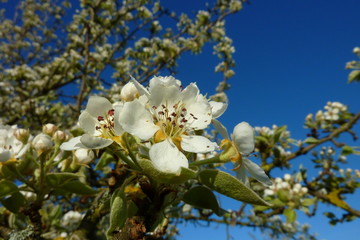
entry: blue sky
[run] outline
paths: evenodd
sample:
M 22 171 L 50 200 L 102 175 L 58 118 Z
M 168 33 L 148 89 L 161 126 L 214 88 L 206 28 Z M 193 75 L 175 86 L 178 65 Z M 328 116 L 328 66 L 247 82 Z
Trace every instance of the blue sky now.
M 237 64 L 235 69 L 236 75 L 230 80 L 231 88 L 228 92 L 230 103 L 228 110 L 221 118 L 222 122 L 231 130 L 239 122 L 246 121 L 255 126 L 287 125 L 292 134 L 292 138 L 301 139 L 305 137 L 306 131 L 303 127 L 303 120 L 308 113 L 315 113 L 325 105 L 327 101 L 339 101 L 347 105 L 354 112 L 360 112 L 360 103 L 359 84 L 346 84 L 349 71 L 345 70 L 345 63 L 357 58 L 352 52 L 353 47 L 360 46 L 359 16 L 360 0 L 346 0 L 342 1 L 284 0 L 273 1 L 265 0 L 253 0 L 250 5 L 244 3 L 244 9 L 237 14 L 227 18 L 227 33 L 233 39 L 236 52 L 234 56 Z M 179 63 L 179 71 L 176 77 L 186 83 L 196 81 L 202 92 L 213 92 L 221 76 L 212 72 L 218 60 L 212 54 L 212 49 L 208 46 L 201 55 L 196 56 L 189 54 L 182 57 Z M 328 224 L 328 220 L 320 214 L 314 218 L 300 217 L 302 223 L 309 222 L 312 226 L 312 232 L 317 232 L 319 239 L 342 239 L 355 240 L 360 235 L 359 220 L 333 227 Z M 226 227 L 213 225 L 209 228 L 201 227 L 195 228 L 189 223 L 181 228 L 182 239 L 226 239 Z M 198 9 L 205 1 L 175 1 L 165 4 L 171 7 L 177 12 L 185 11 L 191 13 L 192 9 Z M 237 240 L 255 239 L 249 234 L 254 234 L 252 229 L 229 227 L 229 233 Z M 241 204 L 226 199 L 222 201 L 223 208 L 238 208 Z M 359 193 L 349 199 L 355 209 L 360 209 Z M 359 156 L 350 159 L 350 167 L 360 169 Z M 307 164 L 306 157 L 293 161 L 293 167 L 297 168 L 301 164 Z M 256 239 L 265 239 L 257 232 Z M 340 214 L 339 210 L 332 208 L 334 212 Z M 356 127 L 356 132 L 360 133 L 360 128 Z M 358 141 L 352 145 L 359 145 Z M 282 178 L 283 173 L 279 174 Z
M 237 64 L 235 77 L 230 80 L 231 88 L 228 92 L 230 103 L 228 110 L 220 119 L 231 131 L 236 124 L 244 120 L 255 126 L 287 125 L 293 138 L 300 139 L 305 137 L 306 131 L 303 127 L 303 120 L 308 113 L 314 113 L 325 105 L 327 101 L 339 101 L 347 105 L 354 112 L 360 111 L 360 84 L 346 84 L 348 72 L 344 67 L 346 62 L 356 59 L 351 50 L 356 46 L 360 46 L 359 16 L 360 0 L 279 0 L 275 1 L 263 0 L 252 0 L 250 5 L 244 3 L 244 10 L 226 19 L 228 35 L 233 39 L 236 52 L 234 56 Z M 213 93 L 221 74 L 214 74 L 214 68 L 219 60 L 212 54 L 212 48 L 208 45 L 200 55 L 185 54 L 180 60 L 177 78 L 183 81 L 185 85 L 195 80 L 203 93 Z M 320 215 L 311 219 L 300 217 L 302 223 L 309 222 L 312 226 L 312 231 L 319 233 L 319 239 L 339 239 L 356 240 L 360 234 L 359 220 L 331 228 L 326 218 Z M 226 239 L 226 230 L 224 226 L 206 228 L 202 227 L 194 228 L 190 223 L 181 227 L 181 239 Z M 162 3 L 179 13 L 183 11 L 190 13 L 203 7 L 206 1 L 170 0 Z M 250 240 L 253 229 L 229 227 L 229 233 L 237 240 Z M 238 208 L 240 203 L 226 199 L 222 199 L 223 208 Z M 359 157 L 350 159 L 350 167 L 360 169 Z M 355 209 L 360 209 L 358 194 L 350 199 Z M 293 162 L 293 166 L 297 168 L 301 163 L 306 163 L 306 159 L 302 158 Z M 255 233 L 256 239 L 262 239 L 261 234 Z M 355 130 L 360 133 L 358 126 Z M 333 208 L 336 213 L 341 212 Z

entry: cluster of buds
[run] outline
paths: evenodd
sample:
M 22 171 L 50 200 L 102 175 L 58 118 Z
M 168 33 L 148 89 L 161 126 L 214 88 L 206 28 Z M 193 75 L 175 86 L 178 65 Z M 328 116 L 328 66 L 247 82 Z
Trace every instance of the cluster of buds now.
M 275 183 L 267 189 L 265 189 L 264 194 L 266 196 L 272 196 L 281 195 L 283 196 L 279 196 L 280 200 L 286 200 L 288 201 L 296 196 L 297 197 L 301 197 L 307 194 L 308 190 L 306 187 L 304 187 L 299 183 L 294 182 L 291 175 L 289 174 L 285 174 L 283 178 L 284 179 L 280 178 L 279 177 L 275 179 Z M 286 192 L 288 194 L 283 194 Z
M 332 123 L 337 123 L 345 118 L 348 111 L 347 106 L 346 106 L 339 102 L 327 102 L 326 107 L 325 105 L 324 110 L 319 110 L 315 115 L 315 119 L 313 114 L 308 114 L 305 119 L 305 126 L 308 128 L 312 128 L 314 129 L 319 128 L 326 129 L 330 128 Z

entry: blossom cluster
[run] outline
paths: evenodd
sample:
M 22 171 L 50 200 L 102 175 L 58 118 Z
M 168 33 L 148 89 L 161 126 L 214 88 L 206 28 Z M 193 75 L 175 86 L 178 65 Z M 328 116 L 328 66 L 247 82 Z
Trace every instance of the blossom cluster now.
M 284 179 L 280 178 L 279 177 L 275 178 L 275 184 L 274 184 L 267 189 L 264 190 L 264 195 L 267 196 L 276 196 L 276 195 L 279 191 L 280 190 L 284 190 L 289 193 L 291 199 L 294 196 L 299 196 L 301 197 L 307 194 L 308 190 L 307 188 L 302 186 L 300 183 L 296 183 L 292 180 L 292 176 L 289 174 L 285 174 L 283 178 Z
M 122 87 L 117 101 L 112 103 L 104 97 L 94 96 L 90 97 L 86 108 L 79 117 L 79 125 L 86 133 L 71 139 L 60 146 L 62 150 L 76 150 L 80 148 L 93 149 L 99 149 L 107 147 L 115 143 L 116 147 L 125 148 L 126 136 L 130 135 L 136 138 L 142 149 L 147 149 L 142 156 L 150 160 L 155 169 L 161 172 L 180 175 L 182 168 L 189 168 L 191 160 L 188 154 L 204 154 L 211 157 L 220 149 L 224 151 L 217 157 L 220 162 L 232 161 L 238 165 L 236 169 L 240 171 L 239 178 L 247 182 L 247 172 L 261 182 L 268 185 L 272 183 L 260 167 L 245 157 L 254 151 L 254 130 L 248 123 L 242 122 L 235 127 L 230 140 L 226 129 L 216 118 L 223 114 L 227 107 L 227 103 L 210 101 L 200 93 L 196 83 L 191 83 L 184 89 L 181 82 L 173 77 L 168 77 L 153 77 L 146 88 L 134 79 Z M 212 124 L 224 138 L 220 146 L 205 136 L 197 134 L 198 131 L 208 128 Z

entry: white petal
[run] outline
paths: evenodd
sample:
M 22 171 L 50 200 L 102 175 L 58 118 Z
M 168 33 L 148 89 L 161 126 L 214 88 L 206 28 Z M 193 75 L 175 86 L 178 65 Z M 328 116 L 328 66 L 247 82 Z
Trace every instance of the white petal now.
M 123 108 L 123 104 L 118 104 L 114 106 L 114 125 L 115 135 L 118 136 L 122 135 L 124 132 L 123 128 L 122 128 L 120 123 L 119 121 L 119 117 Z
M 213 118 L 217 118 L 221 116 L 224 113 L 228 106 L 228 103 L 219 102 L 213 101 L 208 102 L 210 103 L 212 110 L 212 114 Z
M 199 90 L 196 84 L 194 83 L 190 83 L 181 93 L 181 97 L 183 102 L 185 103 L 189 103 L 194 101 L 194 99 L 196 99 L 199 94 Z
M 81 148 L 85 148 L 85 146 L 81 143 L 80 138 L 83 136 L 79 136 L 71 139 L 67 142 L 65 142 L 61 144 L 60 149 L 67 151 L 69 151 Z
M 83 148 L 95 149 L 99 149 L 104 148 L 108 146 L 113 143 L 113 141 L 109 139 L 105 139 L 100 137 L 95 137 L 87 134 L 83 134 L 80 139 L 81 143 L 86 147 Z
M 180 97 L 180 93 L 181 93 L 179 88 L 175 86 L 166 86 L 160 84 L 158 85 L 157 85 L 151 89 L 151 94 L 149 98 L 150 107 L 155 106 L 157 107 L 163 104 L 168 105 L 166 106 L 171 107 L 179 101 Z
M 272 183 L 271 181 L 265 173 L 263 169 L 259 166 L 250 160 L 244 157 L 242 163 L 251 176 L 263 184 L 268 186 L 272 185 Z
M 5 162 L 11 158 L 11 152 L 8 150 L 0 149 L 0 162 Z
M 130 75 L 131 81 L 134 84 L 138 91 L 140 95 L 144 95 L 148 97 L 150 96 L 148 95 L 150 95 L 148 90 L 134 78 Z
M 218 146 L 215 142 L 212 142 L 207 138 L 203 136 L 191 135 L 193 136 L 187 136 L 183 135 L 182 137 L 181 144 L 181 148 L 186 151 L 188 152 L 201 153 L 205 153 L 210 152 L 215 150 Z
M 215 119 L 212 119 L 212 123 L 216 131 L 225 139 L 229 139 L 229 137 L 228 132 L 226 128 L 222 123 Z
M 160 77 L 155 76 L 149 81 L 149 85 L 150 93 L 152 93 L 153 89 L 159 86 L 167 87 L 171 86 L 175 86 L 176 88 L 180 90 L 181 84 L 181 82 L 173 77 L 172 76 Z
M 245 167 L 243 165 L 237 170 L 236 171 L 236 175 L 239 180 L 247 186 L 251 185 L 249 184 L 249 180 L 247 175 Z
M 205 97 L 203 95 L 199 94 L 196 98 L 186 104 L 187 113 L 185 117 L 188 121 L 190 127 L 196 129 L 203 129 L 207 127 L 211 122 L 212 116 L 211 111 L 211 107 L 209 103 Z M 191 113 L 195 117 L 195 118 L 191 117 Z
M 238 148 L 238 149 L 242 154 L 247 155 L 254 151 L 255 144 L 255 140 L 254 129 L 246 122 L 242 122 L 235 126 L 232 137 L 232 139 L 235 143 Z
M 154 124 L 151 113 L 146 109 L 144 105 L 140 103 L 136 98 L 134 101 L 125 103 L 119 117 L 119 122 L 122 127 L 125 131 L 138 137 L 143 140 L 147 140 L 151 138 L 159 128 L 159 127 Z
M 96 130 L 96 126 L 98 123 L 97 119 L 91 115 L 86 111 L 82 111 L 79 117 L 79 124 L 82 129 L 87 133 L 93 135 L 98 135 L 102 134 L 100 132 Z
M 150 159 L 152 160 L 154 167 L 155 167 L 160 171 L 168 173 L 180 174 L 181 168 L 181 167 L 188 168 L 188 161 L 184 154 L 180 152 L 176 146 L 170 141 L 172 140 L 166 140 L 152 146 L 149 152 Z
M 112 107 L 112 105 L 109 100 L 103 97 L 95 96 L 91 96 L 88 101 L 85 111 L 86 111 L 91 115 L 96 118 L 99 116 L 105 116 Z

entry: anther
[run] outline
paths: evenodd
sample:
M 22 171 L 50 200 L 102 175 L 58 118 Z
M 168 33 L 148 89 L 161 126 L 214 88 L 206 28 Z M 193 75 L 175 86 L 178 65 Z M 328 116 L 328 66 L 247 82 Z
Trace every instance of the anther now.
M 98 118 L 98 121 L 103 121 L 104 119 L 104 117 L 102 116 L 98 116 L 97 120 Z
M 114 109 L 110 109 L 108 112 L 108 114 L 109 116 L 113 116 L 114 114 Z

